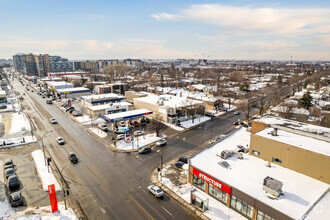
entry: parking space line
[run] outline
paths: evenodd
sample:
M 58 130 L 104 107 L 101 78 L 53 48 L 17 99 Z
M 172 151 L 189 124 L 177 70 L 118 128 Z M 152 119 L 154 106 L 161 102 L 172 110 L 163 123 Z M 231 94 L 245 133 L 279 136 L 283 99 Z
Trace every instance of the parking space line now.
M 149 219 L 155 220 L 141 205 L 130 195 L 129 196 L 143 211 L 151 218 Z

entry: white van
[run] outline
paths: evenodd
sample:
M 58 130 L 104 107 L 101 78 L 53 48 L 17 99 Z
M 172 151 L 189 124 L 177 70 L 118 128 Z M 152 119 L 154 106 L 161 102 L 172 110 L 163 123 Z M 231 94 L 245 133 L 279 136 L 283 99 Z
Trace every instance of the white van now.
M 114 132 L 118 134 L 124 134 L 125 132 L 125 130 L 129 129 L 126 127 L 117 127 L 119 128 L 114 131 Z
M 106 124 L 100 123 L 99 122 L 98 126 L 101 130 L 105 131 L 109 131 L 109 130 Z

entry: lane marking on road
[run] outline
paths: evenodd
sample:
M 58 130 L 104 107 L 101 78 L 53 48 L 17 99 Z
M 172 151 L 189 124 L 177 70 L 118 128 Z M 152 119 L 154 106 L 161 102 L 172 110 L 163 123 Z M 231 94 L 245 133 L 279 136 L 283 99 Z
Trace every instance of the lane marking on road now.
M 102 208 L 100 208 L 103 213 L 105 214 L 107 212 Z
M 88 195 L 84 197 L 80 198 L 80 200 L 84 200 L 89 197 L 93 195 L 91 194 Z
M 90 155 L 81 145 L 77 143 L 78 146 L 86 152 L 86 155 L 87 153 L 89 157 Z
M 87 203 L 81 205 L 84 206 L 88 205 L 97 201 L 98 200 L 94 200 Z
M 170 215 L 173 217 L 173 216 L 167 209 L 162 206 L 161 206 L 163 209 L 164 210 Z
M 130 195 L 129 196 L 143 211 L 151 218 L 149 219 L 155 220 L 141 205 Z

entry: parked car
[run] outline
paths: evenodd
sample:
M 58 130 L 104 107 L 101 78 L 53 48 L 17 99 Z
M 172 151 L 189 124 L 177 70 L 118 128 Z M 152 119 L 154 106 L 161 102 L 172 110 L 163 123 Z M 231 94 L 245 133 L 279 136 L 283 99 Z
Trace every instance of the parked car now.
M 125 134 L 121 134 L 117 135 L 117 140 L 120 140 L 125 138 Z
M 0 109 L 6 109 L 7 107 L 7 105 L 2 105 L 1 107 L 0 105 Z
M 175 166 L 182 169 L 183 165 L 185 165 L 185 163 L 181 161 L 177 161 L 175 164 Z
M 13 175 L 9 177 L 8 180 L 8 186 L 10 190 L 14 190 L 20 187 L 20 183 L 18 177 L 15 175 Z
M 72 106 L 70 107 L 68 107 L 65 109 L 67 113 L 69 111 L 72 109 L 74 110 L 74 107 Z
M 9 201 L 10 199 L 10 203 L 12 207 L 23 206 L 23 198 L 20 191 L 19 192 L 15 192 L 11 194 L 10 193 Z
M 74 111 L 73 114 L 73 116 L 77 117 L 78 116 L 82 116 L 82 113 L 77 111 Z
M 232 123 L 234 124 L 233 125 L 237 126 L 237 125 L 241 124 L 237 121 L 236 121 Z
M 118 123 L 120 127 L 125 127 L 126 125 L 125 121 L 121 121 Z
M 145 147 L 141 148 L 138 152 L 140 154 L 150 153 L 151 152 L 151 148 L 149 147 Z
M 134 134 L 134 136 L 140 136 L 144 134 L 146 132 L 142 131 L 138 130 L 140 131 L 135 131 Z
M 47 105 L 48 104 L 52 104 L 52 100 L 46 100 Z
M 180 161 L 186 164 L 188 163 L 188 158 L 186 157 L 181 157 L 177 160 Z
M 235 115 L 239 115 L 241 113 L 239 111 L 235 111 L 234 114 Z
M 76 155 L 72 152 L 70 152 L 68 156 L 69 160 L 73 163 L 75 164 L 78 163 L 78 159 Z
M 5 170 L 5 174 L 7 180 L 10 176 L 15 175 L 16 175 L 15 170 L 12 168 L 8 168 L 6 169 Z
M 58 123 L 55 118 L 51 118 L 50 120 L 51 124 L 57 124 Z
M 57 141 L 59 145 L 64 145 L 65 143 L 65 142 L 62 137 L 57 137 Z
M 106 124 L 100 123 L 99 125 L 98 123 L 98 128 L 104 131 L 109 131 L 109 129 Z
M 166 139 L 160 139 L 160 140 L 156 142 L 156 146 L 159 146 L 157 147 L 164 145 L 166 145 Z
M 144 119 L 146 120 L 146 123 L 150 123 L 150 119 L 148 118 Z
M 134 121 L 133 123 L 135 127 L 137 127 L 141 124 L 137 121 Z
M 45 94 L 44 96 L 43 94 L 42 98 L 46 98 Z
M 117 128 L 114 132 L 117 134 L 124 134 L 125 132 L 128 128 L 126 127 L 121 127 Z
M 160 198 L 162 198 L 164 195 L 163 191 L 157 186 L 153 185 L 151 185 L 147 187 L 147 190 L 152 193 L 155 197 Z
M 72 113 L 76 110 L 73 109 L 68 110 L 69 113 Z
M 60 106 L 65 107 L 69 106 L 65 103 L 64 103 Z
M 12 160 L 11 159 L 7 159 L 6 161 L 5 159 L 4 168 L 4 169 L 11 168 L 13 168 L 15 166 Z

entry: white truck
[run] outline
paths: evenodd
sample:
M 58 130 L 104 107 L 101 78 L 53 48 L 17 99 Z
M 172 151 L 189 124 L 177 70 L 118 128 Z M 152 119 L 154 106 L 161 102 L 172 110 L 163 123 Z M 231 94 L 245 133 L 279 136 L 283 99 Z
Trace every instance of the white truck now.
M 98 126 L 98 128 L 104 131 L 109 131 L 109 129 L 106 124 L 103 123 L 99 123 Z

